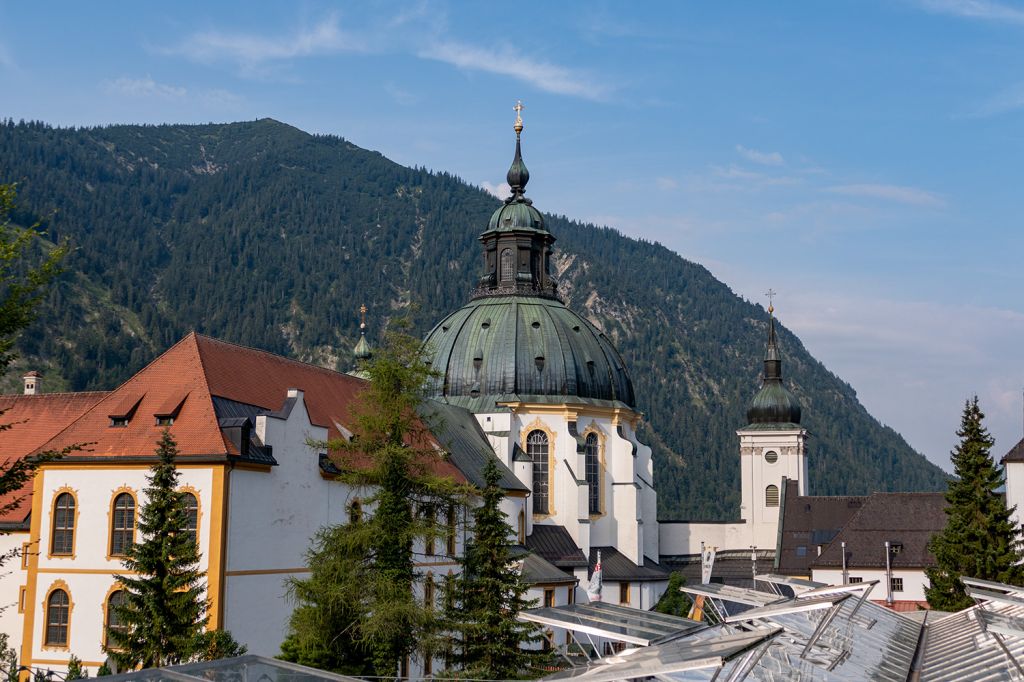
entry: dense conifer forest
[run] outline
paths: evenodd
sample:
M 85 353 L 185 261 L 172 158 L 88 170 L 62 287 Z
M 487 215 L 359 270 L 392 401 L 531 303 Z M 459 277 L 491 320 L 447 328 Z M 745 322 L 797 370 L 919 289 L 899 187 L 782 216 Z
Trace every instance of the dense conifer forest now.
M 3 381 L 13 391 L 20 370 L 43 370 L 46 391 L 112 388 L 192 329 L 220 338 L 347 370 L 358 331 L 358 306 L 365 301 L 374 336 L 396 314 L 409 311 L 419 333 L 467 300 L 481 264 L 477 240 L 498 200 L 451 175 L 403 167 L 338 137 L 310 135 L 271 119 L 243 123 L 58 129 L 38 122 L 0 124 L 0 182 L 18 182 L 21 224 L 41 219 L 50 239 L 71 241 L 68 271 L 50 293 L 39 321 L 22 336 L 19 363 Z M 612 336 L 630 369 L 645 422 L 641 436 L 654 447 L 661 518 L 724 519 L 739 515 L 739 463 L 736 430 L 744 425 L 746 404 L 758 387 L 766 334 L 765 310 L 739 297 L 702 267 L 655 243 L 628 238 L 613 230 L 549 216 L 549 229 L 558 237 L 557 272 L 566 302 Z M 812 357 L 793 334 L 779 326 L 786 381 L 803 405 L 805 426 L 810 430 L 809 487 L 812 494 L 863 494 L 876 490 L 944 490 L 945 475 L 861 406 L 853 389 Z

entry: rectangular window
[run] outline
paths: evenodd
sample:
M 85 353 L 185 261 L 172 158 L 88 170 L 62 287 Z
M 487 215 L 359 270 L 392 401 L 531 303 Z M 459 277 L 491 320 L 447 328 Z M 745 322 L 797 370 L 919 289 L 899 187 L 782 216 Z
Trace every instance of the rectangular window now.
M 29 549 L 31 543 L 26 542 L 22 544 L 21 551 L 21 567 L 26 570 L 29 566 L 29 559 L 30 553 Z
M 423 658 L 423 668 L 422 673 L 425 678 L 432 675 L 433 662 L 432 658 L 429 654 L 425 654 Z
M 25 609 L 25 604 L 27 592 L 27 588 L 25 586 L 21 586 L 19 592 L 18 613 L 24 613 Z
M 892 592 L 903 592 L 903 577 L 892 577 L 891 580 L 891 588 Z
M 849 585 L 850 584 L 858 584 L 863 583 L 863 578 L 861 577 L 855 576 L 851 576 L 848 580 Z
M 567 604 L 571 605 L 575 603 L 575 586 L 570 585 L 567 589 Z
M 127 427 L 129 421 L 129 417 L 111 417 L 110 427 Z
M 426 510 L 424 515 L 427 522 L 428 531 L 428 535 L 425 542 L 425 554 L 431 556 L 435 554 L 435 540 L 434 535 L 436 531 L 436 515 L 432 507 L 431 509 Z
M 630 589 L 631 584 L 627 582 L 620 582 L 619 587 L 619 603 L 625 605 L 629 605 L 631 600 Z
M 553 607 L 555 604 L 555 590 L 552 588 L 544 588 L 544 596 L 543 603 L 544 607 Z
M 454 557 L 456 553 L 457 525 L 457 520 L 456 511 L 454 506 L 449 506 L 447 513 L 447 553 L 450 557 Z
M 174 416 L 160 416 L 156 418 L 156 426 L 169 426 L 173 425 L 174 421 Z

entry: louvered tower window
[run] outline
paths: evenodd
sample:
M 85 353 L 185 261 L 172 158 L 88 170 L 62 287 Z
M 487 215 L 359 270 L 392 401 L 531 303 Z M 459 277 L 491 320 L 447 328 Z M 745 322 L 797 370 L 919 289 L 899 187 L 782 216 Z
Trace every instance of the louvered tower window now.
M 527 453 L 533 464 L 533 507 L 534 513 L 543 514 L 549 514 L 549 491 L 550 477 L 548 452 L 549 448 L 548 436 L 544 431 L 534 430 L 527 436 Z
M 767 507 L 779 507 L 779 488 L 775 485 L 770 485 L 766 487 L 765 496 L 765 503 Z
M 586 436 L 585 447 L 585 476 L 588 488 L 589 508 L 589 514 L 597 514 L 601 513 L 600 504 L 600 481 L 598 439 L 596 433 L 591 433 Z
M 501 252 L 500 261 L 500 280 L 503 282 L 509 282 L 513 280 L 513 253 L 511 249 L 505 249 Z

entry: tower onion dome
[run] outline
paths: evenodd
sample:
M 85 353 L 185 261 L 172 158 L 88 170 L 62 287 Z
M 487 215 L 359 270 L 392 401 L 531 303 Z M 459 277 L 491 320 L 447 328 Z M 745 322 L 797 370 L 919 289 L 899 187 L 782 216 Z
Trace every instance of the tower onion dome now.
M 769 306 L 769 322 L 768 341 L 764 363 L 764 378 L 762 387 L 754 397 L 747 411 L 747 418 L 751 425 L 762 425 L 780 428 L 799 426 L 801 418 L 801 407 L 796 398 L 782 383 L 781 360 L 778 347 L 773 316 L 773 307 Z
M 425 338 L 425 349 L 437 374 L 431 386 L 431 393 L 475 411 L 493 410 L 498 402 L 577 402 L 634 407 L 635 399 L 631 379 L 615 347 L 603 332 L 564 305 L 558 295 L 556 281 L 550 275 L 550 257 L 555 237 L 545 229 L 544 218 L 523 193 L 530 177 L 521 153 L 522 105 L 517 103 L 515 156 L 507 176 L 512 195 L 496 210 L 480 240 L 483 246 L 484 270 L 469 303 L 440 322 Z

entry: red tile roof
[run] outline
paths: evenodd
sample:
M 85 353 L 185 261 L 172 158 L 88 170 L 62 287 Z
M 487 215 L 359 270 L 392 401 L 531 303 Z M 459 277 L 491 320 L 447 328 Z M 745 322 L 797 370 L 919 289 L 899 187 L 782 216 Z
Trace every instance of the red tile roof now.
M 0 408 L 3 412 L 0 423 L 10 425 L 8 429 L 0 431 L 0 463 L 5 464 L 34 452 L 59 432 L 106 396 L 107 392 L 82 392 L 28 395 L 0 395 Z M 31 505 L 27 498 L 31 493 L 31 483 L 17 491 L 0 497 L 0 509 L 16 499 L 25 497 L 19 507 L 0 516 L 0 523 L 22 523 L 28 515 Z
M 283 407 L 289 389 L 301 389 L 312 424 L 326 428 L 330 440 L 342 436 L 338 426 L 350 423 L 352 403 L 365 385 L 363 380 L 344 374 L 270 353 L 213 339 L 192 332 L 112 392 L 98 395 L 87 408 L 67 418 L 57 434 L 52 429 L 36 448 L 41 449 L 59 449 L 75 443 L 92 443 L 86 452 L 74 453 L 73 458 L 152 456 L 163 427 L 157 425 L 156 416 L 165 416 L 180 405 L 171 430 L 182 456 L 237 456 L 237 451 L 221 430 L 214 407 L 213 396 L 274 411 Z M 465 481 L 464 476 L 450 463 L 439 458 L 429 466 L 433 472 Z M 126 426 L 112 426 L 111 416 L 123 417 L 131 414 Z

